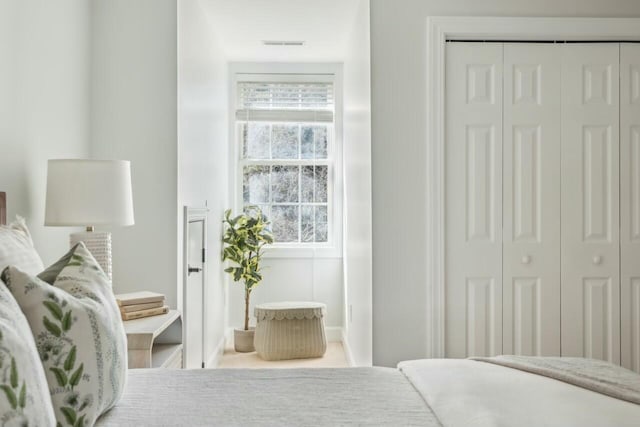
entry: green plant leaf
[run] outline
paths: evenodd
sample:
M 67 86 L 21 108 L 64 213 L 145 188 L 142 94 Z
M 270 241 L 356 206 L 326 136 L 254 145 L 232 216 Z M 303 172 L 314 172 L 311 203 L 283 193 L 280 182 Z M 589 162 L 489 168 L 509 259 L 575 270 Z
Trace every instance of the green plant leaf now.
M 60 337 L 61 333 L 61 329 L 55 324 L 49 320 L 46 316 L 43 316 L 43 323 L 45 328 L 52 334 L 57 337 Z
M 55 367 L 49 367 L 50 371 L 54 373 L 57 382 L 59 386 L 64 387 L 66 386 L 68 382 L 68 378 L 66 374 L 62 369 Z
M 246 291 L 257 285 L 263 280 L 260 273 L 261 251 L 263 247 L 273 241 L 273 236 L 267 228 L 268 222 L 267 217 L 262 212 L 258 206 L 245 206 L 243 213 L 232 218 L 230 210 L 225 211 L 223 241 L 224 247 L 222 255 L 223 261 L 231 261 L 233 265 L 225 269 L 225 272 L 231 275 L 234 281 L 243 281 Z
M 82 376 L 83 370 L 83 363 L 81 363 L 78 369 L 74 372 L 69 381 L 70 385 L 74 387 L 78 385 Z
M 63 315 L 62 309 L 61 309 L 59 305 L 54 302 L 50 301 L 43 301 L 43 304 L 49 311 L 54 317 L 55 319 L 60 320 L 62 319 Z
M 69 311 L 67 311 L 62 319 L 61 325 L 63 330 L 66 332 L 69 331 L 72 325 L 72 313 L 70 309 Z
M 69 407 L 61 407 L 60 409 L 64 416 L 66 420 L 69 424 L 73 425 L 76 423 L 77 419 L 76 411 L 73 408 Z
M 19 406 L 24 409 L 26 405 L 26 383 L 24 380 L 19 395 Z
M 9 403 L 14 410 L 17 409 L 18 403 L 16 396 L 13 390 L 7 385 L 2 384 L 4 385 L 0 385 L 0 389 L 2 389 Z
M 83 427 L 86 415 L 82 415 L 76 422 L 74 426 L 75 427 Z
M 19 381 L 17 368 L 16 364 L 15 359 L 13 356 L 11 360 L 10 375 L 10 381 L 11 387 L 15 389 L 16 388 L 18 387 L 18 383 Z
M 64 363 L 64 370 L 68 372 L 72 370 L 75 364 L 77 347 L 74 345 L 71 349 Z

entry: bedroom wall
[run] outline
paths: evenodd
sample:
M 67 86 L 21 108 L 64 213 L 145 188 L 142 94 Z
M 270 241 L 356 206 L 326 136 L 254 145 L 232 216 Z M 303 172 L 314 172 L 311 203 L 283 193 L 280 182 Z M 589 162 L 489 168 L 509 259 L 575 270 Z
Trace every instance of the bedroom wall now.
M 135 226 L 113 229 L 113 284 L 115 293 L 142 290 L 152 290 L 164 293 L 170 306 L 177 307 L 177 205 L 177 5 L 175 0 L 92 0 L 91 76 L 91 155 L 96 158 L 111 158 L 131 160 L 135 221 Z
M 470 0 L 405 0 L 400 2 L 383 0 L 371 0 L 372 116 L 373 218 L 373 305 L 374 311 L 373 360 L 376 365 L 395 366 L 398 361 L 423 357 L 426 352 L 426 295 L 425 244 L 426 234 L 424 222 L 427 193 L 425 184 L 426 172 L 424 168 L 426 129 L 426 16 L 575 16 L 640 17 L 640 2 L 633 0 L 568 0 L 564 1 L 494 0 L 481 2 Z M 399 218 L 404 218 L 402 227 L 397 225 Z
M 251 324 L 255 324 L 253 309 L 256 304 L 278 301 L 316 301 L 326 304 L 327 310 L 325 321 L 329 341 L 340 341 L 340 331 L 343 326 L 343 306 L 342 257 L 316 258 L 286 258 L 264 257 L 263 262 L 264 280 L 252 291 L 250 308 Z M 244 320 L 244 289 L 241 283 L 229 280 L 229 327 L 242 327 Z
M 370 71 L 369 0 L 359 0 L 358 11 L 348 43 L 348 48 L 344 63 L 344 172 L 345 192 L 343 205 L 345 222 L 344 227 L 345 327 L 346 336 L 353 360 L 357 366 L 372 365 L 372 305 L 371 198 L 371 110 Z
M 32 233 L 35 244 L 45 264 L 53 263 L 69 249 L 69 234 L 76 229 L 62 227 L 44 227 L 47 159 L 85 157 L 89 150 L 89 76 L 90 4 L 84 0 L 61 0 L 54 2 L 31 0 L 0 0 L 0 191 L 7 191 L 9 220 L 17 214 L 25 217 Z
M 205 302 L 206 322 L 205 360 L 213 364 L 224 343 L 225 323 L 226 278 L 221 260 L 221 221 L 225 209 L 229 206 L 228 197 L 228 69 L 225 57 L 199 0 L 181 0 L 178 4 L 178 200 L 178 206 L 209 207 L 207 272 L 208 276 L 208 297 Z M 183 247 L 179 247 L 178 270 L 181 271 Z M 178 242 L 182 241 L 182 226 L 178 227 Z M 179 213 L 179 225 L 183 220 L 182 209 Z M 178 292 L 178 300 L 181 301 L 182 286 Z

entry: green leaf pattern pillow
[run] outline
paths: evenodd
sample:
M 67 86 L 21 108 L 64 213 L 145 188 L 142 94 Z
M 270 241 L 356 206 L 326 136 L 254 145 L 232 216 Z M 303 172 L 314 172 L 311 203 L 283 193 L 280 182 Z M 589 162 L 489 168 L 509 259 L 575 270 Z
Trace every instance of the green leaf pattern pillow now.
M 55 425 L 55 417 L 44 372 L 38 356 L 29 325 L 18 305 L 4 284 L 0 283 L 0 426 L 50 426 Z
M 58 426 L 92 426 L 98 417 L 112 407 L 119 399 L 124 389 L 127 368 L 126 337 L 110 282 L 84 244 L 79 243 L 59 261 L 35 278 L 10 266 L 5 273 L 8 285 L 29 321 L 47 379 Z

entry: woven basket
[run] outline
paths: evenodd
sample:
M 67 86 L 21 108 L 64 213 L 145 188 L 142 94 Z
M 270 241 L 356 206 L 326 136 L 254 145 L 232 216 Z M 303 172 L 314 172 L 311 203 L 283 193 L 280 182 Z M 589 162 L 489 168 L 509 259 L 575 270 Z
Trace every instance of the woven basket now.
M 320 303 L 302 302 L 277 303 L 263 304 L 256 306 L 254 311 L 257 321 L 254 343 L 258 355 L 265 360 L 280 360 L 322 357 L 326 351 L 326 337 L 324 329 L 324 315 L 326 311 L 326 306 Z

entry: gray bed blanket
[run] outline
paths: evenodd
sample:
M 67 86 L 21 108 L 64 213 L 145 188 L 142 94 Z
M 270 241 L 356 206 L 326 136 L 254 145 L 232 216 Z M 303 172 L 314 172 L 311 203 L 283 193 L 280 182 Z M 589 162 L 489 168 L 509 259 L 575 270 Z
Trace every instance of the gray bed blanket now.
M 531 373 L 548 377 L 612 397 L 640 405 L 640 375 L 631 371 L 604 361 L 591 359 L 563 357 L 545 357 L 509 356 L 505 355 L 493 357 L 472 357 L 471 360 L 491 363 Z
M 436 426 L 440 424 L 426 403 L 402 373 L 395 369 L 383 368 L 354 368 L 328 369 L 218 369 L 184 370 L 139 369 L 129 371 L 126 390 L 120 402 L 97 421 L 96 426 L 102 427 L 111 426 L 346 426 L 351 425 Z

